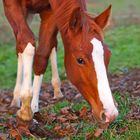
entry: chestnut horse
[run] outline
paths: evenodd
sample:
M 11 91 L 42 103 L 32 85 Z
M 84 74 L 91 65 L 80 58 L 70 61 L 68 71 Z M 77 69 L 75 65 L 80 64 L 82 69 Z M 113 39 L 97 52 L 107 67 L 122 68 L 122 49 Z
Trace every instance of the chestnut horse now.
M 107 76 L 107 69 L 109 62 L 111 53 L 107 46 L 104 42 L 103 37 L 103 30 L 107 24 L 110 16 L 111 10 L 111 5 L 102 13 L 96 17 L 91 17 L 86 11 L 86 7 L 85 0 L 9 0 L 3 0 L 4 7 L 6 16 L 13 29 L 16 40 L 16 51 L 18 58 L 18 66 L 17 79 L 15 88 L 14 93 L 14 97 L 11 106 L 20 106 L 20 99 L 22 104 L 20 110 L 18 110 L 17 115 L 19 118 L 25 121 L 29 121 L 33 118 L 33 113 L 38 111 L 38 103 L 39 93 L 43 75 L 47 67 L 49 57 L 51 58 L 52 68 L 52 84 L 54 88 L 54 97 L 57 98 L 63 96 L 60 89 L 60 82 L 57 70 L 56 52 L 57 40 L 56 35 L 57 37 L 58 30 L 60 31 L 64 46 L 64 52 L 65 54 L 64 59 L 66 72 L 69 79 L 76 87 L 84 97 L 88 101 L 91 106 L 93 113 L 100 124 L 109 124 L 117 117 L 118 113 L 117 109 L 114 103 Z M 35 41 L 34 36 L 28 25 L 27 20 L 30 14 L 34 14 L 36 13 L 40 14 L 41 20 L 39 39 L 39 47 L 35 50 Z M 32 89 L 32 82 L 31 78 L 32 74 L 32 65 L 33 65 L 35 74 L 33 85 Z M 34 66 L 33 64 L 34 59 Z

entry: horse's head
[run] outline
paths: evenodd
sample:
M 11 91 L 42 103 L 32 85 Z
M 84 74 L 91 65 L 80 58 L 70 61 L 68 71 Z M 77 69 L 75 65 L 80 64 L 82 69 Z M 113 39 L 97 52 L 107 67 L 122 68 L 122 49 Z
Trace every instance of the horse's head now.
M 103 13 L 98 16 L 94 18 L 93 18 L 86 13 L 82 11 L 78 8 L 74 10 L 70 19 L 69 26 L 69 30 L 68 28 L 67 32 L 63 33 L 63 39 L 65 46 L 65 64 L 67 75 L 70 80 L 82 94 L 85 98 L 90 104 L 92 108 L 92 110 L 97 120 L 102 123 L 109 123 L 111 122 L 117 117 L 118 113 L 117 109 L 114 103 L 107 76 L 107 69 L 110 59 L 111 53 L 107 45 L 104 43 L 103 38 L 103 30 L 107 24 L 108 22 L 111 10 L 111 5 L 110 7 L 106 9 Z

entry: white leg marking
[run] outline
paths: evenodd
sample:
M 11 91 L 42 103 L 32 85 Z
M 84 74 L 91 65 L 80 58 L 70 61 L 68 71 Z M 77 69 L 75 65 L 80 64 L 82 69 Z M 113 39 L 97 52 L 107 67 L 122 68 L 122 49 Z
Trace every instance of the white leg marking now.
M 17 115 L 19 118 L 25 121 L 30 121 L 32 119 L 33 115 L 31 108 L 32 92 L 32 67 L 35 50 L 35 46 L 34 48 L 31 43 L 28 43 L 23 53 L 22 53 L 23 69 L 23 82 L 21 90 L 21 99 L 22 105 L 20 110 L 18 110 Z
M 97 77 L 98 86 L 98 90 L 100 99 L 103 104 L 103 106 L 106 112 L 107 117 L 115 115 L 116 116 L 118 115 L 118 111 L 114 104 L 114 103 L 111 91 L 110 89 L 108 80 L 105 66 L 104 61 L 104 50 L 101 42 L 95 38 L 92 38 L 94 39 L 90 42 L 93 44 L 93 49 L 92 56 L 93 60 L 96 73 Z
M 11 107 L 20 107 L 20 95 L 22 83 L 23 75 L 23 66 L 21 53 L 19 53 L 18 56 L 18 62 L 17 71 L 17 75 L 16 84 L 14 89 L 13 98 L 11 105 Z
M 63 95 L 60 89 L 61 85 L 61 84 L 58 72 L 57 63 L 56 49 L 55 46 L 52 50 L 50 57 L 51 61 L 52 73 L 52 83 L 54 90 L 54 98 L 59 98 L 63 97 Z
M 43 75 L 37 76 L 39 75 L 35 75 L 34 77 L 33 88 L 33 97 L 32 101 L 31 106 L 33 113 L 40 111 L 39 110 L 39 95 L 42 82 Z
M 23 82 L 22 86 L 21 97 L 24 96 L 24 97 L 28 96 L 32 96 L 32 69 L 33 59 L 35 51 L 35 47 L 33 47 L 31 43 L 28 43 L 27 46 L 24 51 L 22 55 L 23 65 Z M 28 93 L 30 93 L 30 95 L 25 95 Z M 27 92 L 28 91 L 30 92 Z

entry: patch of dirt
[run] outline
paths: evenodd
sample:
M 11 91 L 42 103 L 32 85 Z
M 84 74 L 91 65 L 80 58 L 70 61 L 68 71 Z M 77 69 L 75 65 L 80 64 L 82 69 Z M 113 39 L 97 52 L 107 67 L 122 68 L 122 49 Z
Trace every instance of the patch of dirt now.
M 43 111 L 44 109 L 46 110 L 50 107 L 51 107 L 56 103 L 62 100 L 65 100 L 71 103 L 76 102 L 80 102 L 84 99 L 81 95 L 74 87 L 69 81 L 63 81 L 61 90 L 62 90 L 64 97 L 63 99 L 55 100 L 53 98 L 53 89 L 50 83 L 43 83 L 40 96 L 40 100 L 39 104 L 42 111 L 35 114 L 34 117 L 33 121 L 30 123 L 18 123 L 21 122 L 12 115 L 16 112 L 17 108 L 13 109 L 9 108 L 12 98 L 12 90 L 1 90 L 0 93 L 0 128 L 3 126 L 4 130 L 0 129 L 0 138 L 2 137 L 4 139 L 11 140 L 9 139 L 14 138 L 18 140 L 22 139 L 20 135 L 25 135 L 26 137 L 33 136 L 40 138 L 60 139 L 67 136 L 74 135 L 76 136 L 83 128 L 83 126 L 80 122 L 82 121 L 80 120 L 85 120 L 91 123 L 95 124 L 95 121 L 90 110 L 86 109 L 88 108 L 84 106 L 81 110 L 77 111 L 73 111 L 71 107 L 65 107 L 61 109 L 59 114 L 50 113 L 47 111 Z M 140 98 L 140 69 L 136 69 L 129 72 L 129 73 L 117 75 L 111 75 L 109 76 L 111 88 L 113 92 L 118 92 L 124 95 L 125 94 L 130 93 L 132 98 L 133 97 Z M 140 110 L 136 106 L 131 104 L 131 112 L 126 115 L 124 119 L 133 120 L 140 120 Z M 120 129 L 119 128 L 118 133 L 123 133 L 130 129 L 127 127 L 122 128 L 124 129 Z M 92 136 L 92 134 L 87 134 L 87 139 Z M 45 127 L 47 126 L 45 125 L 52 127 L 52 128 Z
M 110 85 L 113 92 L 128 93 L 130 93 L 131 96 L 138 97 L 139 99 L 140 95 L 140 69 L 135 69 L 128 72 L 128 73 L 116 75 L 110 75 L 109 77 L 110 81 Z

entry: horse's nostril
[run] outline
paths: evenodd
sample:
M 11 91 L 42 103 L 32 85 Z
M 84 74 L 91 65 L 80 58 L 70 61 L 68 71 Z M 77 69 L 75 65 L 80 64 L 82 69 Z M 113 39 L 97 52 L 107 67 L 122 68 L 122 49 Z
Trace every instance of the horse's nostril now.
M 100 114 L 100 117 L 101 121 L 106 121 L 106 116 L 104 111 L 103 110 Z

